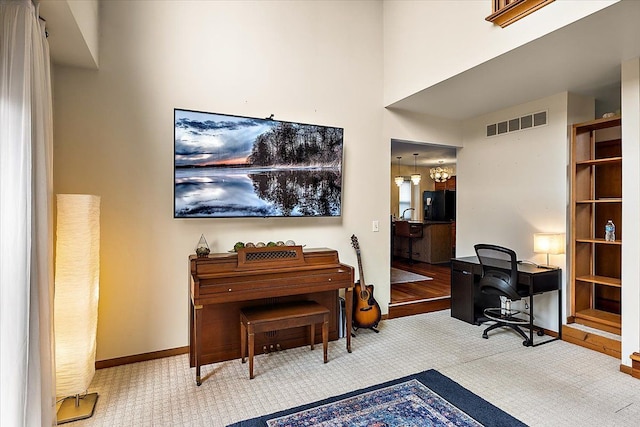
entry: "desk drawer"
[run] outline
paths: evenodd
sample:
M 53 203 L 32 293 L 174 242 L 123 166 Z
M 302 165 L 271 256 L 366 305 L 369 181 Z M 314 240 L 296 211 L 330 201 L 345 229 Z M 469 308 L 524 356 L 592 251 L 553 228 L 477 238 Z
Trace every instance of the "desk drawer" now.
M 481 266 L 479 264 L 475 265 L 467 262 L 458 261 L 452 258 L 451 263 L 452 272 L 455 271 L 465 272 L 478 275 L 482 274 Z

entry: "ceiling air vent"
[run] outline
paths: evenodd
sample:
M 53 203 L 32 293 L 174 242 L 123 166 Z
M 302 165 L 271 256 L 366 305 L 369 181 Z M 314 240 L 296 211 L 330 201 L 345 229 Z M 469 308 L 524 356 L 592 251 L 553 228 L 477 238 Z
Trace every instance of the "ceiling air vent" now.
M 537 126 L 546 125 L 547 123 L 547 111 L 537 113 L 533 114 L 534 127 Z
M 535 127 L 542 126 L 547 124 L 547 111 L 538 112 L 529 114 L 519 117 L 496 123 L 490 124 L 486 126 L 486 136 L 491 137 L 517 131 L 529 129 Z

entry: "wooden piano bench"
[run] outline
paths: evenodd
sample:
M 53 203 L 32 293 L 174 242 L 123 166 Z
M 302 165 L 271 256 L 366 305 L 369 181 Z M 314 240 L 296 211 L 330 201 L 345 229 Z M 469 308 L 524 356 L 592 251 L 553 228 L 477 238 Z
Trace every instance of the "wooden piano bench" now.
M 330 310 L 313 301 L 298 301 L 273 305 L 248 307 L 240 310 L 241 346 L 242 363 L 244 363 L 248 345 L 249 371 L 250 379 L 254 379 L 254 367 L 253 363 L 254 353 L 254 337 L 255 333 L 267 332 L 303 326 L 310 326 L 310 348 L 314 350 L 315 330 L 315 324 L 322 323 L 322 332 L 324 363 L 327 363 L 329 315 Z

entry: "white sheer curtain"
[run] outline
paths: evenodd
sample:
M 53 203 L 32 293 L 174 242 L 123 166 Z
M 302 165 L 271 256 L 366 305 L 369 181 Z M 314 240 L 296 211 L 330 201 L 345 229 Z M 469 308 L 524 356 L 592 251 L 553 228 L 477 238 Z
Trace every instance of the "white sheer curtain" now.
M 55 394 L 53 366 L 52 321 L 53 282 L 52 265 L 53 232 L 52 219 L 52 112 L 49 52 L 43 25 L 39 20 L 36 9 L 30 0 L 0 0 L 0 374 L 1 378 L 0 419 L 2 426 L 46 426 L 55 424 Z

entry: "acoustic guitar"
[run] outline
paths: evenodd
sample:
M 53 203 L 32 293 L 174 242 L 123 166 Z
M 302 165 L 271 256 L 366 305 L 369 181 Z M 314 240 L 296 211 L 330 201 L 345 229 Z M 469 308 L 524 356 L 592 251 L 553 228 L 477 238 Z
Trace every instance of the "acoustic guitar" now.
M 352 234 L 351 239 L 352 245 L 356 252 L 359 272 L 359 279 L 356 283 L 355 290 L 356 291 L 353 300 L 353 322 L 355 327 L 362 328 L 370 328 L 374 329 L 378 324 L 381 318 L 381 310 L 373 295 L 374 289 L 373 285 L 366 285 L 365 282 L 361 259 L 361 253 L 358 240 L 356 236 Z

